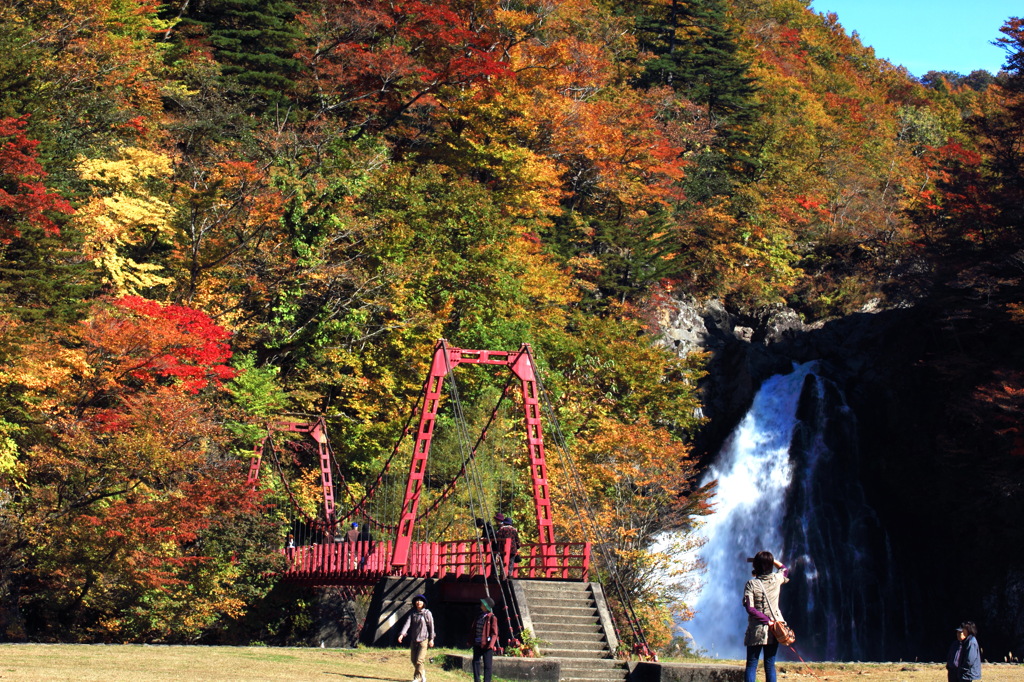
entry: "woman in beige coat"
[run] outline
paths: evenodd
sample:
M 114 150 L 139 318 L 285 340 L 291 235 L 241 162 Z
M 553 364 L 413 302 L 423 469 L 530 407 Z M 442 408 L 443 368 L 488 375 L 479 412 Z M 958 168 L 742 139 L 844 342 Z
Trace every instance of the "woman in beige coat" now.
M 779 644 L 771 633 L 770 626 L 776 621 L 784 621 L 779 605 L 779 597 L 782 584 L 788 582 L 788 567 L 775 560 L 771 552 L 761 550 L 752 560 L 754 577 L 745 584 L 743 602 L 748 615 L 748 625 L 745 633 L 744 642 L 747 650 L 746 667 L 746 682 L 756 682 L 756 672 L 758 660 L 763 651 L 765 676 L 766 682 L 776 682 L 775 661 Z M 781 570 L 775 572 L 775 567 Z

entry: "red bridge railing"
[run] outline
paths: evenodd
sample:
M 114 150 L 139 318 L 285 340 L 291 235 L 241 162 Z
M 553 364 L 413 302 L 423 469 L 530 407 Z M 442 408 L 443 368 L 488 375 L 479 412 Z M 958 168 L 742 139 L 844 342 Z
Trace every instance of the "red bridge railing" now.
M 283 550 L 287 564 L 282 576 L 288 581 L 319 585 L 346 585 L 371 584 L 386 576 L 401 576 L 435 578 L 454 577 L 504 578 L 510 573 L 509 577 L 585 581 L 589 579 L 591 543 L 563 543 L 522 545 L 519 551 L 519 561 L 512 561 L 511 545 L 507 540 L 492 546 L 479 541 L 433 542 L 411 543 L 408 563 L 402 567 L 392 567 L 393 541 L 380 542 L 360 541 L 309 545 Z
M 519 578 L 541 578 L 584 581 L 588 581 L 591 557 L 591 542 L 583 543 L 558 543 L 548 546 L 551 551 L 545 552 L 546 546 L 539 544 L 522 545 L 520 549 L 521 559 L 512 577 Z

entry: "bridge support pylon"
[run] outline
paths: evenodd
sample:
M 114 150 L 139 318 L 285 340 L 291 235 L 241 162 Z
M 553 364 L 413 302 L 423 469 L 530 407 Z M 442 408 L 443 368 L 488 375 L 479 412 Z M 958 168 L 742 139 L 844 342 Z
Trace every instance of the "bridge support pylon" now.
M 422 408 L 391 562 L 393 567 L 403 567 L 408 563 L 417 511 L 445 378 L 460 364 L 486 364 L 507 366 L 519 381 L 522 398 L 539 545 L 544 553 L 544 566 L 553 570 L 556 560 L 553 554 L 554 538 L 552 511 L 540 410 L 539 383 L 529 344 L 523 344 L 518 351 L 469 350 L 450 347 L 443 338 L 435 346 L 429 375 L 426 381 Z

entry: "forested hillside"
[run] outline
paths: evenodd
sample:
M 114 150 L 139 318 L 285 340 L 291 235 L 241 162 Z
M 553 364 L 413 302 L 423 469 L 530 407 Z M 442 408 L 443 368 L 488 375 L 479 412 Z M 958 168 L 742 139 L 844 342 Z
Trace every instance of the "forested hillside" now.
M 702 425 L 698 385 L 703 357 L 679 357 L 661 345 L 649 321 L 666 298 L 719 298 L 736 311 L 788 304 L 811 322 L 860 310 L 909 304 L 968 272 L 965 287 L 996 286 L 977 268 L 992 262 L 1019 271 L 1024 188 L 1024 23 L 1010 18 L 1003 29 L 1007 69 L 998 76 L 931 73 L 921 80 L 876 57 L 833 16 L 816 15 L 803 0 L 502 0 L 171 0 L 10 0 L 0 10 L 0 639 L 211 642 L 239 636 L 281 642 L 296 625 L 280 614 L 254 635 L 242 626 L 269 595 L 285 525 L 279 489 L 251 492 L 243 486 L 248 458 L 270 419 L 286 413 L 326 416 L 338 462 L 354 487 L 381 469 L 421 388 L 437 338 L 459 347 L 513 350 L 530 342 L 592 504 L 617 539 L 618 567 L 657 645 L 668 641 L 667 614 L 681 605 L 674 587 L 653 583 L 650 538 L 667 528 L 686 528 L 709 510 L 712 490 L 695 487 L 699 463 L 689 444 Z M 478 429 L 502 387 L 501 378 L 472 374 L 458 389 Z M 529 486 L 496 457 L 491 469 L 502 509 L 528 509 Z M 1024 386 L 1019 370 L 991 388 L 1015 415 Z M 999 298 L 1017 325 L 1024 322 L 1024 295 Z M 445 531 L 454 538 L 473 534 L 454 510 Z M 569 474 L 551 463 L 557 505 Z M 574 538 L 581 530 L 566 513 L 558 534 Z M 515 431 L 494 452 L 518 453 Z

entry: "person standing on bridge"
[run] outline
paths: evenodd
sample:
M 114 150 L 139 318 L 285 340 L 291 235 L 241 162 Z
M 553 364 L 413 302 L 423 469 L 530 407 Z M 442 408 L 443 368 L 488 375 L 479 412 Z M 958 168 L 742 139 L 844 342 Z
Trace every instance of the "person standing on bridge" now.
M 508 539 L 511 546 L 508 565 L 503 567 L 507 576 L 511 576 L 513 572 L 515 563 L 519 561 L 518 551 L 521 545 L 518 531 L 515 527 L 511 518 L 505 516 L 502 520 L 500 528 L 497 529 L 496 536 L 499 541 Z
M 349 529 L 342 538 L 344 545 L 343 550 L 348 569 L 355 569 L 358 559 L 356 555 L 356 542 L 358 541 L 360 532 L 358 522 L 352 522 Z
M 408 634 L 410 642 L 410 656 L 414 669 L 413 682 L 426 682 L 425 666 L 428 649 L 434 645 L 435 634 L 434 621 L 431 612 L 426 608 L 427 602 L 426 597 L 421 594 L 413 598 L 413 608 L 406 619 L 397 641 L 400 645 Z
M 373 537 L 369 529 L 368 523 L 364 523 L 364 525 L 360 528 L 357 541 L 361 543 L 360 549 L 359 570 L 365 569 L 367 561 L 373 551 Z
M 475 518 L 475 524 L 480 534 L 480 540 L 489 545 L 495 541 L 496 537 L 495 529 L 490 522 L 486 522 L 483 518 Z

